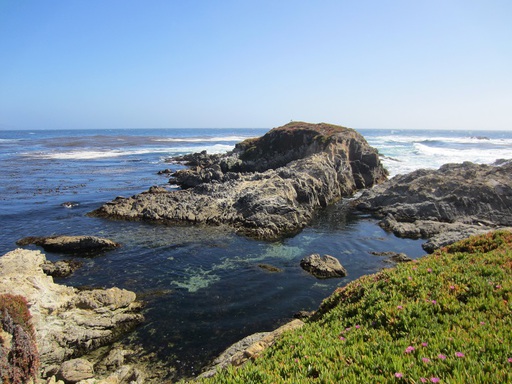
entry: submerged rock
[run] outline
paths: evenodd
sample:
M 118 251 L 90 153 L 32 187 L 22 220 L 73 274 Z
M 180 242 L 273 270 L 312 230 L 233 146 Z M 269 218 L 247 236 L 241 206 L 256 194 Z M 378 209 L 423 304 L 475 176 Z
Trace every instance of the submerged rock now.
M 17 245 L 22 246 L 33 244 L 40 246 L 46 251 L 51 252 L 75 254 L 93 255 L 114 249 L 120 246 L 119 244 L 111 240 L 93 236 L 63 236 L 35 237 L 26 237 L 21 239 L 16 242 Z
M 117 219 L 154 221 L 171 224 L 181 223 L 218 225 L 226 224 L 242 234 L 263 239 L 274 239 L 296 233 L 309 223 L 312 218 L 314 211 L 353 193 L 358 189 L 367 188 L 386 179 L 387 173 L 380 163 L 378 152 L 358 133 L 352 129 L 326 124 L 313 124 L 295 122 L 276 128 L 259 138 L 246 140 L 238 144 L 232 152 L 225 155 L 209 155 L 205 153 L 184 156 L 178 160 L 187 163 L 191 168 L 174 173 L 172 181 L 183 189 L 176 192 L 153 188 L 148 191 L 129 198 L 117 198 L 89 214 L 93 216 Z
M 321 279 L 339 277 L 343 277 L 347 275 L 347 271 L 346 270 L 337 259 L 332 256 L 328 255 L 321 256 L 318 254 L 313 254 L 306 257 L 301 260 L 300 265 L 304 270 L 310 273 L 314 276 Z
M 436 170 L 418 170 L 406 175 L 399 175 L 384 183 L 364 192 L 357 202 L 357 208 L 369 211 L 383 218 L 380 225 L 398 236 L 414 238 L 430 238 L 431 240 L 424 248 L 428 251 L 433 251 L 436 247 L 444 246 L 471 235 L 482 233 L 496 228 L 512 226 L 512 161 L 503 161 L 498 165 L 480 165 L 468 162 L 460 164 L 447 164 Z

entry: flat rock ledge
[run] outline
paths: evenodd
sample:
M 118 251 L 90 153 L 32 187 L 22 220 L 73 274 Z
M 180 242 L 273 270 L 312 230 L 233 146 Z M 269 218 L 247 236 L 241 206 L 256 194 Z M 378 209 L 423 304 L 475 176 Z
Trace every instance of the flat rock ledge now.
M 284 332 L 292 331 L 300 328 L 305 324 L 302 320 L 296 319 L 270 332 L 262 332 L 250 335 L 237 342 L 228 348 L 212 362 L 211 366 L 201 374 L 197 378 L 206 378 L 214 376 L 218 371 L 226 368 L 231 365 L 236 367 L 241 366 L 250 360 L 256 359 L 266 349 L 273 345 Z
M 401 237 L 430 239 L 422 246 L 429 253 L 437 249 L 472 235 L 485 233 L 489 231 L 512 226 L 512 159 L 493 165 L 482 165 L 466 162 L 459 164 L 446 164 L 437 170 L 418 170 L 405 175 L 399 175 L 384 183 L 364 192 L 355 204 L 358 209 L 372 212 L 382 219 L 379 225 Z
M 69 367 L 77 366 L 82 373 L 76 373 L 78 378 L 82 374 L 89 375 L 87 365 L 81 362 L 62 364 L 68 361 L 84 355 L 102 346 L 109 345 L 123 333 L 128 331 L 143 321 L 143 316 L 139 312 L 142 305 L 137 302 L 135 293 L 123 289 L 115 288 L 80 291 L 75 288 L 54 283 L 53 278 L 45 274 L 41 267 L 47 259 L 40 251 L 17 249 L 0 257 L 0 294 L 6 293 L 23 296 L 27 299 L 32 317 L 41 364 L 42 378 L 49 378 L 58 373 L 69 372 Z M 87 378 L 88 382 L 102 383 L 98 380 Z M 122 383 L 118 379 L 111 382 Z M 66 383 L 74 381 L 66 379 Z
M 60 236 L 36 237 L 33 236 L 22 238 L 15 243 L 19 246 L 23 246 L 33 244 L 40 246 L 46 251 L 60 253 L 86 255 L 93 255 L 105 252 L 116 248 L 121 245 L 111 240 L 94 236 L 72 236 L 58 235 Z
M 335 257 L 328 255 L 310 254 L 312 255 L 307 256 L 300 261 L 300 265 L 303 269 L 319 279 L 323 279 L 339 277 L 343 277 L 347 275 L 347 271 Z
M 193 154 L 174 160 L 186 164 L 190 168 L 173 173 L 171 182 L 180 186 L 182 190 L 170 191 L 160 187 L 152 187 L 147 191 L 129 198 L 119 197 L 89 214 L 92 216 L 128 220 L 140 220 L 172 224 L 187 224 L 228 225 L 241 234 L 256 238 L 272 240 L 297 233 L 310 222 L 316 210 L 352 194 L 359 189 L 368 188 L 387 179 L 387 172 L 381 164 L 377 150 L 368 145 L 364 137 L 354 130 L 336 125 L 293 122 L 272 130 L 260 138 L 249 139 L 237 144 L 233 151 L 224 155 Z

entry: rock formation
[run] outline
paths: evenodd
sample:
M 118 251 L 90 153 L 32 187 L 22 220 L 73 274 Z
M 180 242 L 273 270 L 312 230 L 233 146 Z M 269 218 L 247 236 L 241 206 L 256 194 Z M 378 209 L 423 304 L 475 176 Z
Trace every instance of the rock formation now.
M 21 239 L 16 242 L 17 245 L 22 246 L 30 244 L 34 244 L 42 247 L 45 251 L 52 252 L 87 255 L 93 255 L 107 251 L 119 247 L 119 244 L 111 240 L 92 236 L 51 236 L 47 237 L 26 237 Z
M 368 210 L 382 218 L 381 226 L 399 236 L 406 237 L 431 239 L 424 246 L 425 250 L 431 252 L 435 249 L 449 244 L 466 237 L 501 227 L 512 227 L 512 161 L 507 161 L 497 165 L 479 165 L 468 162 L 460 164 L 447 164 L 436 170 L 418 170 L 405 175 L 399 175 L 384 183 L 364 192 L 357 202 L 357 207 L 362 210 Z
M 347 271 L 340 263 L 337 259 L 332 256 L 328 255 L 321 256 L 318 254 L 313 254 L 306 257 L 301 260 L 300 265 L 304 270 L 310 273 L 314 276 L 318 278 L 323 279 L 337 277 L 343 277 L 347 275 Z
M 119 197 L 92 212 L 93 216 L 118 219 L 156 221 L 170 224 L 187 223 L 198 223 L 214 225 L 227 224 L 243 235 L 264 239 L 273 239 L 299 232 L 310 220 L 315 210 L 352 194 L 358 189 L 367 188 L 385 180 L 387 173 L 380 163 L 378 152 L 368 145 L 364 138 L 354 130 L 334 125 L 293 122 L 282 127 L 276 128 L 259 138 L 246 140 L 238 144 L 232 152 L 225 155 L 209 155 L 205 153 L 186 156 L 179 159 L 192 167 L 175 173 L 171 182 L 178 184 L 182 189 L 178 191 L 168 191 L 163 188 L 152 187 L 148 191 L 129 198 Z
M 82 355 L 104 345 L 110 344 L 121 334 L 143 321 L 143 316 L 139 313 L 140 303 L 136 302 L 135 293 L 117 288 L 82 291 L 67 286 L 55 284 L 52 277 L 45 274 L 41 267 L 46 261 L 45 255 L 38 251 L 17 249 L 0 257 L 0 294 L 6 293 L 25 297 L 29 305 L 36 336 L 38 350 L 44 377 L 51 376 L 60 371 L 63 362 Z

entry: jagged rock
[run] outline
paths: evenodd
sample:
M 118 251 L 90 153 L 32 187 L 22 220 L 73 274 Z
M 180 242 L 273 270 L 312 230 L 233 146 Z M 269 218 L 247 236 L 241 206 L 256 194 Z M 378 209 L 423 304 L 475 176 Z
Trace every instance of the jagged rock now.
M 467 162 L 460 164 L 447 164 L 436 170 L 418 170 L 406 175 L 400 175 L 363 193 L 356 203 L 358 209 L 370 211 L 383 218 L 379 225 L 398 236 L 416 238 L 431 238 L 430 242 L 423 247 L 430 252 L 437 247 L 447 245 L 470 235 L 482 233 L 502 227 L 512 226 L 512 161 L 503 161 L 498 165 L 480 165 Z
M 57 378 L 63 380 L 66 384 L 69 383 L 73 384 L 78 382 L 82 380 L 88 379 L 94 377 L 94 370 L 93 365 L 88 361 L 84 359 L 77 358 L 77 359 L 68 360 L 61 365 Z
M 79 254 L 92 255 L 110 250 L 119 247 L 119 244 L 111 240 L 92 236 L 50 236 L 48 237 L 26 237 L 21 239 L 16 242 L 17 245 L 22 246 L 33 244 L 40 246 L 46 251 L 51 252 Z
M 347 271 L 340 263 L 337 259 L 332 256 L 328 255 L 321 256 L 318 254 L 313 254 L 306 257 L 301 260 L 300 265 L 304 270 L 310 273 L 314 276 L 321 279 L 337 277 L 343 277 L 347 275 Z
M 78 261 L 74 260 L 65 260 L 53 262 L 46 260 L 41 266 L 44 273 L 50 276 L 55 277 L 65 277 L 69 276 L 76 270 L 81 267 L 82 263 Z
M 314 211 L 353 193 L 358 189 L 370 187 L 386 179 L 387 173 L 380 163 L 378 152 L 369 145 L 361 135 L 352 129 L 326 124 L 313 124 L 294 122 L 281 127 L 276 128 L 259 138 L 246 140 L 238 144 L 232 152 L 225 155 L 209 155 L 205 153 L 184 156 L 178 160 L 186 162 L 191 168 L 174 173 L 172 182 L 181 186 L 182 190 L 176 191 L 159 190 L 157 194 L 154 189 L 128 198 L 117 198 L 89 214 L 93 216 L 118 219 L 154 221 L 171 224 L 184 223 L 198 223 L 214 225 L 227 224 L 243 235 L 270 240 L 296 233 L 309 223 L 313 216 Z
M 17 249 L 0 257 L 0 293 L 8 293 L 25 297 L 30 306 L 41 364 L 46 378 L 56 374 L 63 362 L 82 355 L 97 348 L 111 343 L 119 336 L 143 321 L 143 317 L 139 312 L 142 305 L 135 301 L 135 293 L 117 288 L 102 290 L 80 291 L 74 288 L 54 283 L 52 277 L 45 274 L 40 266 L 46 262 L 45 255 L 38 251 Z
M 272 265 L 266 264 L 258 264 L 258 267 L 269 272 L 274 273 L 282 272 L 282 269 L 279 268 Z

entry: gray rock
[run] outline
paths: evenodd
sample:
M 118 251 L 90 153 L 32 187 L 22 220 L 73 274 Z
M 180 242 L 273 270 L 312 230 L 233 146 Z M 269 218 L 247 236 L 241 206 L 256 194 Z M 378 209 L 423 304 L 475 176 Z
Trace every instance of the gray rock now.
M 473 234 L 483 233 L 494 229 L 512 226 L 512 161 L 503 161 L 498 165 L 480 165 L 467 162 L 460 164 L 447 164 L 436 170 L 419 170 L 406 175 L 400 175 L 363 193 L 356 203 L 358 209 L 370 211 L 383 218 L 380 224 L 384 229 L 391 231 L 397 236 L 415 238 L 428 238 L 432 240 L 423 247 L 430 252 L 440 246 L 444 246 Z
M 92 255 L 104 252 L 119 247 L 119 244 L 111 240 L 92 236 L 51 236 L 47 237 L 26 237 L 21 239 L 16 242 L 17 245 L 22 246 L 33 244 L 40 246 L 46 251 L 51 252 L 66 253 L 88 255 Z
M 301 260 L 300 265 L 304 270 L 310 273 L 314 276 L 321 279 L 337 277 L 343 277 L 347 275 L 347 271 L 340 263 L 337 259 L 332 256 L 328 255 L 321 256 L 318 254 L 313 254 L 306 257 Z
M 62 364 L 58 373 L 57 378 L 63 380 L 66 384 L 71 383 L 71 384 L 76 383 L 82 380 L 88 379 L 94 377 L 94 371 L 93 364 L 84 359 L 78 358 L 76 359 L 68 360 Z
M 225 155 L 208 155 L 204 153 L 186 156 L 184 160 L 191 168 L 174 173 L 172 182 L 182 186 L 182 191 L 151 190 L 128 198 L 117 198 L 89 214 L 93 216 L 118 219 L 152 221 L 174 224 L 180 223 L 217 225 L 224 224 L 247 236 L 271 240 L 296 233 L 310 222 L 316 210 L 352 194 L 358 189 L 367 188 L 385 180 L 387 173 L 380 163 L 378 152 L 369 145 L 361 135 L 352 129 L 326 124 L 311 124 L 295 122 L 272 130 L 262 137 L 238 143 L 234 151 Z
M 50 276 L 55 277 L 65 277 L 69 276 L 76 270 L 81 267 L 82 263 L 78 261 L 74 260 L 65 260 L 54 262 L 47 260 L 41 267 L 44 273 Z

